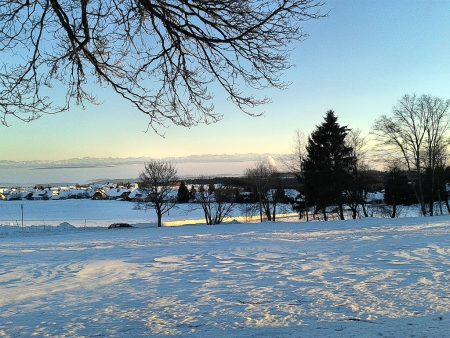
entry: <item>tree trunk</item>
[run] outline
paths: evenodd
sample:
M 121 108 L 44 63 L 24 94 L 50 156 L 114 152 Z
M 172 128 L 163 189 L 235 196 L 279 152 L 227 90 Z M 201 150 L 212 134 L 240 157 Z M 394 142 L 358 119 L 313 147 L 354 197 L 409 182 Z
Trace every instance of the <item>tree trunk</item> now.
M 211 221 L 210 212 L 209 214 L 207 202 L 203 200 L 202 199 L 200 203 L 204 213 L 204 217 L 205 219 L 206 225 L 210 225 Z
M 272 221 L 272 217 L 270 207 L 270 202 L 266 201 L 264 201 L 263 206 L 264 212 L 268 221 Z
M 306 219 L 307 223 L 309 220 L 309 218 L 308 205 L 305 199 L 305 205 Z
M 345 220 L 343 211 L 343 207 L 342 204 L 339 204 L 339 210 L 340 220 Z
M 427 212 L 426 211 L 425 200 L 424 202 L 423 187 L 422 182 L 420 169 L 420 165 L 416 165 L 417 185 L 417 195 L 418 201 L 421 207 L 421 211 L 423 216 L 426 216 Z
M 161 212 L 158 211 L 157 213 L 158 227 L 162 227 L 162 216 Z
M 263 209 L 262 202 L 262 197 L 260 193 L 259 194 L 259 203 L 260 219 L 261 224 L 263 221 L 263 214 L 262 207 Z
M 266 217 L 268 221 L 272 221 L 272 216 L 270 210 L 265 210 Z
M 433 216 L 434 212 L 434 193 L 435 183 L 434 185 L 435 177 L 435 171 L 433 170 L 431 170 L 431 187 L 429 207 L 429 212 L 430 216 Z
M 395 218 L 396 216 L 396 210 L 397 206 L 395 202 L 393 205 L 393 207 L 391 217 L 391 218 Z
M 368 217 L 368 213 L 366 207 L 366 203 L 363 201 L 361 204 L 364 216 L 365 217 L 367 218 Z
M 323 211 L 324 221 L 327 221 L 326 207 L 323 207 L 322 210 Z
M 441 188 L 441 178 L 439 174 L 437 177 L 437 194 L 439 206 L 440 215 L 443 215 L 442 201 Z

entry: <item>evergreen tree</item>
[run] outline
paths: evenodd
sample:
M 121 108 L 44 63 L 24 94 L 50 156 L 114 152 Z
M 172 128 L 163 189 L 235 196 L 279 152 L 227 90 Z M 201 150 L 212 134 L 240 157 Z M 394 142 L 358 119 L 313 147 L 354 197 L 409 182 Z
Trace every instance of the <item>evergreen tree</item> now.
M 347 135 L 350 130 L 347 126 L 340 126 L 337 121 L 334 111 L 330 110 L 326 114 L 324 121 L 321 125 L 317 126 L 315 131 L 310 135 L 306 149 L 307 155 L 303 163 L 305 183 L 305 192 L 308 205 L 316 205 L 316 211 L 322 210 L 324 218 L 327 221 L 326 206 L 336 205 L 339 209 L 339 217 L 344 220 L 343 207 L 344 200 L 343 193 L 351 180 L 351 171 L 354 166 L 355 161 L 351 147 L 346 144 L 345 140 Z
M 177 199 L 178 203 L 188 203 L 190 199 L 190 194 L 188 189 L 184 181 L 181 181 L 180 184 L 177 195 Z

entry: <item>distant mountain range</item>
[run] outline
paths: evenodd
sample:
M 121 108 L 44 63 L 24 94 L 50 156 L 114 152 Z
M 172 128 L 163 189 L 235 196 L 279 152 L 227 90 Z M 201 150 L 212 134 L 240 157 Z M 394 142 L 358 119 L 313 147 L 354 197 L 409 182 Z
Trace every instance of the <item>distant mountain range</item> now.
M 21 168 L 38 169 L 54 169 L 77 168 L 88 168 L 109 167 L 127 164 L 140 164 L 151 159 L 156 159 L 149 157 L 139 157 L 117 158 L 108 157 L 104 158 L 84 157 L 86 158 L 76 158 L 52 161 L 46 160 L 20 161 L 0 160 L 0 169 Z M 179 157 L 171 157 L 159 158 L 159 160 L 167 160 L 176 163 L 208 163 L 241 162 L 247 162 L 264 160 L 275 161 L 283 161 L 290 156 L 286 154 L 261 154 L 250 153 L 246 154 L 216 154 L 194 155 Z

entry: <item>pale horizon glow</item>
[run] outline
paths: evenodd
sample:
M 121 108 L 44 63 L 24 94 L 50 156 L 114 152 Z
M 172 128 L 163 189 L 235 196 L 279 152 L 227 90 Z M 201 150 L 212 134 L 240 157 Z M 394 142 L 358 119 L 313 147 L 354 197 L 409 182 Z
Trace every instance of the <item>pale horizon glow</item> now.
M 304 30 L 310 35 L 308 39 L 292 47 L 291 61 L 295 66 L 285 74 L 284 80 L 293 83 L 284 91 L 267 90 L 260 95 L 272 97 L 273 103 L 260 108 L 266 113 L 258 118 L 247 116 L 218 94 L 214 103 L 218 112 L 224 113 L 224 120 L 212 125 L 201 125 L 190 129 L 171 126 L 164 131 L 165 139 L 148 130 L 146 116 L 138 112 L 107 90 L 99 90 L 98 98 L 102 105 L 88 105 L 83 109 L 74 105 L 70 111 L 55 115 L 47 115 L 29 124 L 10 119 L 10 127 L 0 126 L 0 160 L 26 161 L 39 160 L 58 160 L 89 157 L 108 158 L 148 157 L 161 158 L 209 154 L 288 154 L 292 152 L 295 130 L 300 128 L 307 136 L 319 124 L 328 109 L 334 109 L 341 124 L 369 133 L 374 120 L 382 114 L 389 113 L 393 105 L 405 94 L 429 94 L 445 98 L 450 98 L 448 83 L 450 76 L 450 45 L 447 38 L 450 31 L 450 5 L 446 2 L 402 1 L 388 2 L 328 0 L 323 10 L 330 13 L 327 18 L 303 23 Z

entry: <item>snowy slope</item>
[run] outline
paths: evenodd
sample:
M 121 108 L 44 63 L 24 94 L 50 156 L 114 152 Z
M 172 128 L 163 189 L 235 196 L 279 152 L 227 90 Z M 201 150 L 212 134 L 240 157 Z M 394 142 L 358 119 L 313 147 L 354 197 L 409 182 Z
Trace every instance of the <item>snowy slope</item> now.
M 175 228 L 101 229 L 29 234 L 25 236 L 0 237 L 0 335 L 13 337 L 42 336 L 99 336 L 130 337 L 144 335 L 171 335 L 205 337 L 228 337 L 232 336 L 265 337 L 404 337 L 409 336 L 446 337 L 450 331 L 450 216 L 432 218 L 374 219 L 340 222 L 242 224 L 214 226 L 190 226 Z

